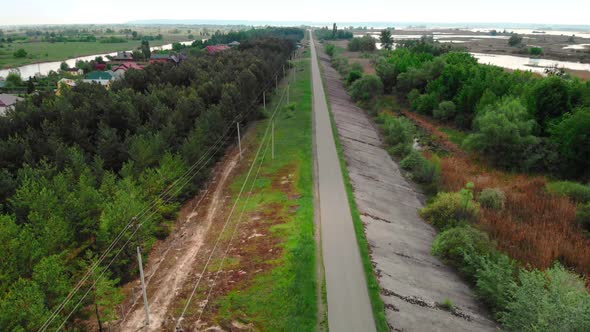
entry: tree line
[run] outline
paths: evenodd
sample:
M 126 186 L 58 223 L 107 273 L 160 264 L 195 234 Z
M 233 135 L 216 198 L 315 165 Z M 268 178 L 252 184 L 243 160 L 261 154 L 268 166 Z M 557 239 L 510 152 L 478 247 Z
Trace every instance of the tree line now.
M 51 92 L 31 95 L 0 119 L 0 260 L 0 330 L 26 331 L 38 329 L 91 265 L 134 216 L 150 206 L 160 193 L 188 170 L 206 151 L 220 140 L 237 117 L 244 123 L 258 117 L 262 90 L 274 86 L 275 76 L 295 49 L 294 40 L 251 33 L 238 48 L 212 55 L 201 52 L 191 56 L 180 65 L 153 64 L 140 71 L 129 70 L 124 79 L 115 82 L 110 91 L 97 84 L 79 84 L 57 96 Z M 167 235 L 181 203 L 195 193 L 207 178 L 212 165 L 223 153 L 223 147 L 206 164 L 206 169 L 179 191 L 170 193 L 168 200 L 159 199 L 156 213 L 143 219 L 143 224 L 111 267 L 100 265 L 82 289 L 99 280 L 69 322 L 95 315 L 102 323 L 117 319 L 116 305 L 124 299 L 118 286 L 136 276 L 135 246 L 141 246 L 146 254 L 156 240 Z M 60 323 L 81 297 L 81 293 L 74 296 L 55 321 Z M 104 271 L 104 278 L 96 279 Z M 293 35 L 304 35 L 294 30 Z

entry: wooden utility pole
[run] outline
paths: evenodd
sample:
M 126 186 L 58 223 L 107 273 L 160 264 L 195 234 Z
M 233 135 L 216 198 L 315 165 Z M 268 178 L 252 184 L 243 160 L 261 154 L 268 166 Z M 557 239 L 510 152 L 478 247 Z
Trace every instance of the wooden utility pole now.
M 240 128 L 239 123 L 238 121 L 237 126 L 238 140 L 239 152 L 240 160 L 242 157 L 242 149 L 241 145 Z
M 265 91 L 263 91 L 263 106 L 265 112 L 266 110 L 266 102 Z
M 274 118 L 271 123 L 271 154 L 273 161 L 275 157 L 275 145 L 274 140 L 275 142 L 274 133 Z
M 149 306 L 147 296 L 146 288 L 145 284 L 143 268 L 142 263 L 142 259 L 140 249 L 138 245 L 137 250 L 138 261 L 139 265 L 140 277 L 142 288 L 144 304 L 145 311 L 146 313 L 146 325 L 150 325 Z

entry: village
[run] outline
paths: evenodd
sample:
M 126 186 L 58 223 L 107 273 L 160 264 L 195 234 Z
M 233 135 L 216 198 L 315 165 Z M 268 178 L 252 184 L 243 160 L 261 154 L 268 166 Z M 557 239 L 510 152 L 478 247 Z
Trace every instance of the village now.
M 106 60 L 100 55 L 93 60 L 84 62 L 77 62 L 75 67 L 69 67 L 64 61 L 59 71 L 52 71 L 46 75 L 39 73 L 25 80 L 18 71 L 13 71 L 6 77 L 0 76 L 0 116 L 2 116 L 27 94 L 31 94 L 40 91 L 48 91 L 61 95 L 65 89 L 69 89 L 81 83 L 98 84 L 109 90 L 114 81 L 124 78 L 127 71 L 132 70 L 142 70 L 148 65 L 168 63 L 177 66 L 187 59 L 184 49 L 179 51 L 163 50 L 152 50 L 149 57 L 139 57 L 131 51 L 121 51 L 112 56 L 106 56 Z M 200 51 L 213 54 L 227 50 L 240 45 L 239 41 L 233 41 L 227 44 L 208 45 Z

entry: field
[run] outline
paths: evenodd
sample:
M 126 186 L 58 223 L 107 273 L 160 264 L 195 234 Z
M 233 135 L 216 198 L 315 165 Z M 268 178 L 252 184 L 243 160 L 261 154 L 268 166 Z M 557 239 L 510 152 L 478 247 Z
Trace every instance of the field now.
M 150 46 L 156 46 L 194 39 L 205 38 L 215 31 L 227 31 L 229 27 L 174 26 L 161 26 L 157 25 L 141 26 L 125 25 L 107 26 L 84 25 L 80 26 L 30 27 L 23 27 L 11 29 L 4 29 L 0 31 L 0 69 L 41 62 L 58 61 L 81 56 L 136 49 L 140 46 L 142 36 L 152 39 L 156 36 L 161 35 L 161 39 L 155 40 L 150 40 Z M 51 42 L 47 40 L 51 36 L 55 36 L 75 39 L 87 36 L 94 36 L 97 41 L 73 41 L 63 42 L 59 41 Z M 27 56 L 19 58 L 15 57 L 13 53 L 22 48 L 27 52 Z M 115 43 L 103 43 L 99 41 L 107 38 L 118 38 L 121 42 Z M 8 43 L 9 37 L 12 41 Z

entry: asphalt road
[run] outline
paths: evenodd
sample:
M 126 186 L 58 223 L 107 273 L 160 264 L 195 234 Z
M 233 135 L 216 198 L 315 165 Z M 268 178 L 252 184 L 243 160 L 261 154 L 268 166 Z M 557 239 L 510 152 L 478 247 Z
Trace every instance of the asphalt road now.
M 317 177 L 320 203 L 315 212 L 319 213 L 321 226 L 321 236 L 327 295 L 328 319 L 329 330 L 334 332 L 349 331 L 359 331 L 366 332 L 375 331 L 375 324 L 368 293 L 367 285 L 354 229 L 348 201 L 333 134 L 313 37 L 310 39 L 311 45 L 314 119 L 315 125 L 314 132 L 316 145 Z

